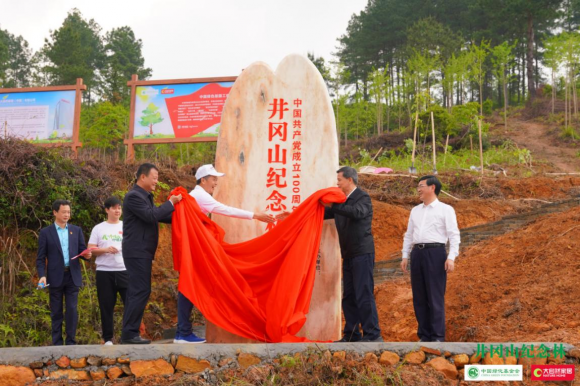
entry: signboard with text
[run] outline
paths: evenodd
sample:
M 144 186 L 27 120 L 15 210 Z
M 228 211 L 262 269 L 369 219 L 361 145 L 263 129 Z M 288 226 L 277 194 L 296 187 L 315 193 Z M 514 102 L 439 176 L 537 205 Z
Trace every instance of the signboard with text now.
M 219 132 L 223 107 L 236 77 L 140 81 L 135 74 L 128 84 L 131 88 L 132 97 L 131 102 L 131 116 L 129 137 L 125 142 L 128 146 L 128 161 L 134 158 L 133 144 L 207 142 L 216 141 Z
M 75 150 L 80 144 L 78 140 L 78 133 L 80 118 L 81 91 L 85 89 L 80 78 L 76 85 L 32 88 L 0 89 L 0 138 L 15 138 L 46 146 L 56 146 L 61 145 L 70 146 Z

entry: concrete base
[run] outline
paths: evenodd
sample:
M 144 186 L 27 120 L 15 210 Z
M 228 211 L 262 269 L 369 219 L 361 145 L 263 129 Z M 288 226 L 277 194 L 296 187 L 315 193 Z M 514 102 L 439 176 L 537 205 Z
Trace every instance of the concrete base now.
M 409 352 L 417 350 L 422 346 L 444 351 L 449 351 L 452 355 L 463 353 L 471 355 L 477 352 L 477 343 L 421 343 L 417 342 L 403 343 L 385 343 L 291 343 L 267 344 L 159 344 L 143 345 L 121 345 L 111 346 L 95 345 L 73 346 L 52 346 L 28 348 L 0 348 L 0 364 L 8 364 L 14 366 L 28 366 L 31 362 L 40 361 L 46 362 L 55 360 L 64 355 L 72 359 L 87 357 L 91 355 L 107 358 L 116 358 L 127 355 L 131 360 L 152 360 L 160 358 L 168 359 L 173 354 L 208 360 L 214 367 L 220 359 L 226 357 L 235 357 L 240 352 L 251 354 L 263 358 L 274 358 L 278 356 L 311 350 L 325 350 L 355 352 L 361 354 L 373 352 L 379 355 L 384 351 L 392 351 L 402 356 Z M 524 343 L 511 343 L 503 343 L 504 347 L 512 344 L 516 347 L 520 347 L 524 344 L 537 347 L 543 343 L 549 348 L 553 348 L 555 343 L 538 342 Z M 575 347 L 571 345 L 563 344 L 567 352 Z M 494 342 L 490 344 L 496 345 L 503 344 L 500 342 Z M 489 343 L 485 343 L 488 348 Z

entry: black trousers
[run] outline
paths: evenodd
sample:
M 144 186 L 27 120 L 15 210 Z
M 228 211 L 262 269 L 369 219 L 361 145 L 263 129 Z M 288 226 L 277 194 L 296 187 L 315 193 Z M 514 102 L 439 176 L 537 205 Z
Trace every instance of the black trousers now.
M 380 330 L 377 311 L 374 296 L 374 283 L 373 274 L 375 254 L 373 253 L 349 258 L 343 259 L 343 291 L 342 306 L 345 318 L 344 337 L 352 341 L 358 341 L 362 338 L 358 327 L 361 326 L 364 336 L 372 340 L 376 339 L 380 337 Z
M 183 336 L 188 336 L 192 334 L 192 324 L 190 320 L 193 307 L 193 303 L 186 297 L 180 292 L 178 292 L 177 309 L 178 315 L 178 319 L 176 335 Z
M 144 258 L 125 258 L 124 262 L 128 276 L 129 283 L 128 285 L 123 318 L 123 325 L 121 339 L 126 340 L 139 336 L 139 330 L 143 316 L 151 291 L 151 281 L 152 259 Z
M 63 345 L 62 328 L 63 320 L 65 320 L 65 328 L 66 336 L 65 345 L 76 345 L 76 332 L 78 324 L 78 312 L 77 308 L 78 302 L 78 295 L 80 288 L 73 283 L 72 277 L 70 271 L 65 271 L 62 283 L 60 287 L 49 287 L 49 295 L 52 335 L 52 345 Z M 63 314 L 63 297 L 67 313 Z
M 436 340 L 445 341 L 445 309 L 444 300 L 446 289 L 446 282 L 447 274 L 445 270 L 445 262 L 447 259 L 447 255 L 445 247 L 435 247 L 437 248 L 413 249 L 411 253 L 411 281 L 413 297 L 413 304 L 416 317 L 418 324 L 418 330 L 417 334 L 420 339 L 427 342 Z
M 117 294 L 119 294 L 123 303 L 126 304 L 126 295 L 128 283 L 128 275 L 126 271 L 106 271 L 96 270 L 96 281 L 97 293 L 101 317 L 102 333 L 102 337 L 105 342 L 112 341 L 114 334 L 114 322 L 113 320 L 114 310 L 117 300 Z

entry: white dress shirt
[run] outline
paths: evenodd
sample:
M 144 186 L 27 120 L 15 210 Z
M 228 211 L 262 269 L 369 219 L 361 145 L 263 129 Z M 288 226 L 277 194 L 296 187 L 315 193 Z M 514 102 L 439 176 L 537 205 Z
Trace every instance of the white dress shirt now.
M 230 217 L 245 219 L 253 219 L 254 213 L 224 205 L 216 200 L 200 186 L 196 186 L 189 194 L 194 197 L 204 214 L 210 213 L 224 215 Z
M 402 255 L 403 260 L 409 258 L 412 247 L 417 244 L 430 243 L 441 243 L 446 244 L 448 240 L 450 245 L 447 259 L 454 260 L 459 253 L 460 234 L 454 209 L 450 206 L 437 200 L 428 205 L 421 204 L 413 208 L 410 214 L 407 231 L 404 236 Z
M 357 188 L 355 185 L 355 188 L 346 196 L 347 198 L 347 200 Z

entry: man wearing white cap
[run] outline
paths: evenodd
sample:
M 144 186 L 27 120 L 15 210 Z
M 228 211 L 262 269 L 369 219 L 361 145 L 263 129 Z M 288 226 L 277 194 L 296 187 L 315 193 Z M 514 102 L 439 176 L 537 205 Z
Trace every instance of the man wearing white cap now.
M 262 222 L 271 223 L 277 221 L 274 217 L 266 213 L 256 213 L 228 206 L 221 203 L 214 199 L 212 195 L 218 183 L 218 178 L 226 174 L 218 172 L 212 164 L 207 164 L 198 168 L 195 175 L 197 181 L 196 186 L 189 194 L 195 198 L 202 212 L 206 214 L 216 214 L 243 219 L 255 219 Z M 176 335 L 173 343 L 204 343 L 205 339 L 197 337 L 192 331 L 192 325 L 190 321 L 193 304 L 184 295 L 178 292 L 178 319 Z

